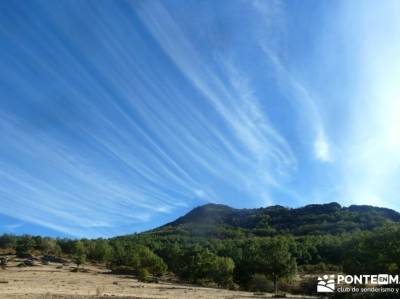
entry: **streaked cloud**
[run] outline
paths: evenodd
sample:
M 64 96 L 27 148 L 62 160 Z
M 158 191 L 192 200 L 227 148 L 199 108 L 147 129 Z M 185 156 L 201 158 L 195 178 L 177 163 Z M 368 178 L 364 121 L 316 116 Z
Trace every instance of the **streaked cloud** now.
M 15 230 L 23 229 L 28 225 L 71 236 L 107 236 L 144 230 L 171 220 L 195 206 L 210 201 L 241 207 L 280 204 L 292 206 L 324 201 L 371 203 L 395 207 L 399 158 L 398 77 L 399 23 L 393 12 L 398 4 L 389 2 L 375 10 L 376 3 L 360 10 L 361 4 L 343 2 L 330 6 L 308 4 L 293 16 L 294 4 L 288 1 L 176 2 L 81 2 L 72 6 L 69 2 L 31 2 L 27 4 L 12 3 L 0 9 L 0 33 L 2 37 L 0 68 L 1 91 L 0 110 L 0 214 L 13 217 L 3 222 L 10 226 L 21 223 Z M 319 14 L 311 14 L 312 9 L 319 9 Z

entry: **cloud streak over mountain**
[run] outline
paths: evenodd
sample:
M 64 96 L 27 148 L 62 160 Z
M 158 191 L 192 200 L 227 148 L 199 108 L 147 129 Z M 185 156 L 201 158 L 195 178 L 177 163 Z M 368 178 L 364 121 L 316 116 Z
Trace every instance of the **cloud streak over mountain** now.
M 194 206 L 209 201 L 244 207 L 277 204 L 296 206 L 312 202 L 374 203 L 395 208 L 399 159 L 398 143 L 398 67 L 399 23 L 392 13 L 395 9 L 389 1 L 373 14 L 374 2 L 367 9 L 359 3 L 309 4 L 299 8 L 295 3 L 274 1 L 168 2 L 147 1 L 121 2 L 101 2 L 33 1 L 28 4 L 0 3 L 0 74 L 2 98 L 0 102 L 0 214 L 5 215 L 0 221 L 5 231 L 33 233 L 42 229 L 50 234 L 76 236 L 107 236 L 143 230 L 173 219 Z

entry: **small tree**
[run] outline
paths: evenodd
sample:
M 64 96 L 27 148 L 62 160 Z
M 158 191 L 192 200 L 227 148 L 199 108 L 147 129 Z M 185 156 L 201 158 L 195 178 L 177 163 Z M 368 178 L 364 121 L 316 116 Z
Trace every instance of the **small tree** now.
M 291 254 L 289 248 L 290 248 L 290 244 L 288 239 L 283 237 L 276 237 L 278 238 L 273 238 L 269 241 L 261 245 L 262 252 L 265 258 L 260 259 L 260 267 L 263 273 L 273 281 L 274 285 L 274 290 L 276 294 L 278 291 L 278 283 L 281 279 L 286 278 L 291 278 L 296 274 L 297 270 L 297 266 L 295 258 Z
M 75 256 L 74 261 L 76 263 L 77 267 L 78 270 L 80 266 L 80 265 L 84 264 L 86 261 L 86 255 L 84 254 L 79 254 Z
M 86 250 L 84 245 L 82 241 L 76 241 L 74 244 L 74 262 L 76 263 L 78 270 L 80 266 L 80 265 L 84 264 L 86 260 Z
M 235 265 L 232 259 L 228 257 L 221 257 L 217 256 L 215 260 L 215 264 L 214 265 L 215 269 L 213 269 L 213 279 L 219 286 L 228 287 L 226 286 L 231 286 L 233 283 L 233 273 L 235 266 Z
M 40 240 L 39 249 L 40 250 L 41 250 L 44 255 L 60 255 L 61 253 L 61 249 L 56 240 L 48 238 L 44 238 Z
M 167 266 L 163 260 L 149 249 L 148 247 L 144 246 L 138 246 L 134 249 L 134 253 L 131 258 L 129 265 L 137 270 L 145 269 L 149 272 L 154 276 L 162 276 L 167 270 Z
M 19 257 L 24 257 L 27 255 L 29 255 L 34 248 L 35 247 L 35 243 L 31 236 L 24 236 L 19 239 L 18 239 L 16 247 L 16 255 Z
M 148 270 L 146 269 L 140 269 L 138 272 L 138 280 L 141 282 L 149 282 L 150 280 L 150 274 Z

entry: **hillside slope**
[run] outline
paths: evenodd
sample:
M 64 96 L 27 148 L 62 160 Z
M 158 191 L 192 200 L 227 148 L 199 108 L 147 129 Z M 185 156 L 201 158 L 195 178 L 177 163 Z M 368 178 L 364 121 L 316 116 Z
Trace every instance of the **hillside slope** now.
M 216 204 L 209 204 L 198 207 L 174 221 L 146 233 L 161 235 L 176 235 L 204 237 L 233 238 L 247 236 L 271 236 L 281 234 L 306 235 L 335 234 L 368 230 L 381 226 L 386 222 L 400 222 L 400 213 L 390 209 L 361 205 L 352 205 L 348 207 L 341 207 L 337 202 L 327 204 L 313 204 L 298 208 L 289 208 L 281 206 L 273 206 L 255 209 L 236 209 L 228 206 Z

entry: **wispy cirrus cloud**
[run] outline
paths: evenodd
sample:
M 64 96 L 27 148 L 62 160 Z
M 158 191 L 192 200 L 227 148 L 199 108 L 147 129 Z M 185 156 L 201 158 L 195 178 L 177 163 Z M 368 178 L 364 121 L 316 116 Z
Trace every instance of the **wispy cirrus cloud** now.
M 281 89 L 286 96 L 295 108 L 299 116 L 299 124 L 305 129 L 301 131 L 306 137 L 307 135 L 308 146 L 314 154 L 315 158 L 323 162 L 331 162 L 333 158 L 330 143 L 327 137 L 325 126 L 323 122 L 317 100 L 311 94 L 309 90 L 296 76 L 291 73 L 278 56 L 269 46 L 267 42 L 261 39 L 261 46 L 268 60 L 274 68 Z
M 45 7 L 35 3 L 41 14 L 13 24 L 17 33 L 10 29 L 7 17 L 3 29 L 9 47 L 16 51 L 3 53 L 8 59 L 2 65 L 4 70 L 13 69 L 10 76 L 1 75 L 8 86 L 8 95 L 12 100 L 3 103 L 0 124 L 2 130 L 1 173 L 2 182 L 0 186 L 2 205 L 0 212 L 8 213 L 14 205 L 21 208 L 12 211 L 13 217 L 70 235 L 101 235 L 128 232 L 149 226 L 156 215 L 165 214 L 164 219 L 172 219 L 170 213 L 189 207 L 200 201 L 218 201 L 245 206 L 252 202 L 271 202 L 270 188 L 285 189 L 279 179 L 287 178 L 296 166 L 296 159 L 289 145 L 274 127 L 261 107 L 253 90 L 253 83 L 236 65 L 236 61 L 225 60 L 208 62 L 161 4 L 154 2 L 131 8 L 131 16 L 122 7 L 102 5 L 93 13 L 91 4 L 81 4 L 85 14 L 80 14 L 63 4 Z M 179 70 L 175 71 L 168 61 L 153 49 L 151 43 L 135 28 L 132 15 L 138 13 L 146 27 Z M 84 34 L 76 31 L 90 21 L 92 25 Z M 98 47 L 81 46 L 87 38 Z M 149 60 L 144 63 L 146 57 L 158 57 L 154 63 Z M 110 23 L 105 20 L 111 14 L 116 21 Z M 70 12 L 71 18 L 66 18 L 61 9 Z M 136 52 L 137 45 L 142 45 L 143 51 Z M 217 75 L 216 68 L 221 70 L 224 75 Z
M 361 202 L 392 203 L 387 198 L 396 192 L 398 150 L 397 83 L 397 20 L 388 11 L 395 11 L 391 3 L 384 5 L 374 14 L 365 8 L 356 18 L 352 18 L 358 4 L 340 3 L 329 8 L 316 5 L 319 13 L 311 14 L 308 6 L 299 12 L 310 22 L 303 22 L 292 3 L 279 1 L 244 1 L 209 3 L 139 2 L 97 3 L 86 1 L 73 6 L 63 1 L 54 3 L 32 2 L 26 5 L 15 3 L 0 10 L 0 32 L 4 38 L 0 51 L 0 74 L 2 99 L 0 103 L 0 214 L 12 216 L 7 223 L 24 223 L 22 230 L 29 223 L 71 236 L 102 236 L 128 233 L 153 227 L 173 219 L 194 206 L 209 201 L 224 203 L 239 207 L 254 207 L 276 203 L 290 206 L 323 201 Z M 337 15 L 338 24 L 327 24 L 320 16 Z M 370 29 L 367 20 L 372 18 L 380 25 Z M 384 33 L 390 27 L 394 34 Z
M 213 53 L 217 60 L 207 61 L 190 42 L 184 31 L 180 29 L 166 8 L 159 3 L 154 2 L 139 6 L 139 15 L 143 22 L 166 53 L 182 72 L 203 95 L 205 100 L 211 104 L 238 140 L 233 146 L 242 151 L 242 155 L 246 154 L 249 158 L 249 164 L 253 164 L 255 169 L 260 178 L 267 179 L 263 182 L 273 185 L 278 184 L 275 177 L 293 169 L 296 164 L 296 160 L 287 142 L 275 129 L 268 119 L 266 111 L 261 110 L 258 104 L 258 100 L 253 93 L 250 80 L 236 68 L 232 62 L 222 58 L 221 53 Z M 222 70 L 223 77 L 218 76 L 215 70 L 218 66 Z

